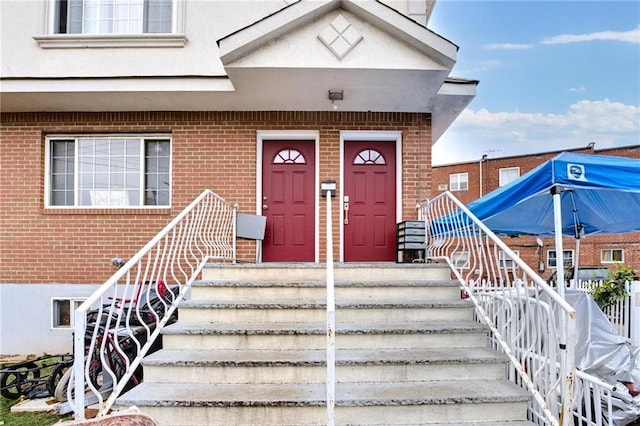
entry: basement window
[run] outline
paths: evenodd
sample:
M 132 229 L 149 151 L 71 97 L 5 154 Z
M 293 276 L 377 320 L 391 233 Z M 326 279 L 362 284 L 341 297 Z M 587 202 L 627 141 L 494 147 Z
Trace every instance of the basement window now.
M 46 182 L 46 207 L 115 208 L 170 207 L 171 191 L 171 142 L 169 138 L 160 136 L 152 136 L 144 137 L 134 136 L 80 137 L 51 138 L 47 139 Z
M 53 298 L 51 311 L 52 313 L 52 329 L 66 329 L 73 328 L 74 325 L 73 316 L 74 311 L 83 303 L 85 299 L 71 298 Z

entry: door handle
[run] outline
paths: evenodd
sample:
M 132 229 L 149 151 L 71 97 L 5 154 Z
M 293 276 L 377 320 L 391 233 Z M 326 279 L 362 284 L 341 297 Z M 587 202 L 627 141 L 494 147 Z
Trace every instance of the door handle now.
M 349 222 L 349 202 L 345 202 L 343 203 L 344 219 L 344 223 L 346 226 Z
M 269 207 L 265 204 L 262 206 L 263 210 L 267 210 L 268 208 Z

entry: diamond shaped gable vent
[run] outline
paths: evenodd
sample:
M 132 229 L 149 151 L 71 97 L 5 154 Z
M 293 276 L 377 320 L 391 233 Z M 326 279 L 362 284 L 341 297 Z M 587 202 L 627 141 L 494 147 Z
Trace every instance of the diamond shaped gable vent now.
M 342 15 L 339 15 L 317 36 L 337 58 L 341 60 L 364 38 Z

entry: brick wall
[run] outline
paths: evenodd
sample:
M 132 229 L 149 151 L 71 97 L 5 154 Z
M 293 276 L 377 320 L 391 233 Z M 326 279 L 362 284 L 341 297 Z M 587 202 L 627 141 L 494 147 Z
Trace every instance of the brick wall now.
M 403 131 L 403 208 L 405 219 L 414 218 L 416 201 L 430 195 L 431 124 L 429 115 L 404 113 L 300 112 L 110 112 L 104 113 L 9 113 L 0 115 L 0 205 L 2 209 L 0 228 L 0 283 L 103 283 L 114 271 L 109 261 L 117 255 L 127 260 L 207 187 L 231 202 L 238 203 L 240 212 L 255 212 L 256 164 L 256 131 L 261 130 L 318 130 L 320 135 L 320 180 L 336 179 L 339 186 L 339 135 L 341 130 Z M 56 210 L 44 208 L 44 183 L 45 139 L 46 135 L 65 134 L 146 133 L 172 134 L 172 207 L 165 209 L 84 209 Z M 241 241 L 239 245 L 239 258 L 255 258 L 253 242 Z M 320 215 L 321 236 L 324 231 L 324 203 Z M 339 231 L 336 226 L 334 235 L 336 257 Z M 325 250 L 321 238 L 321 254 Z M 333 223 L 338 223 L 337 211 Z

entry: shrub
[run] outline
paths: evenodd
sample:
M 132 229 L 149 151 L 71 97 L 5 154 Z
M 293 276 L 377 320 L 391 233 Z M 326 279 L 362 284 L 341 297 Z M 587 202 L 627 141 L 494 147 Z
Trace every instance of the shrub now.
M 626 288 L 626 282 L 630 282 L 634 280 L 636 276 L 635 271 L 631 268 L 619 263 L 616 266 L 616 271 L 608 274 L 610 279 L 604 281 L 594 289 L 593 298 L 601 309 L 617 304 L 621 300 L 628 296 Z

